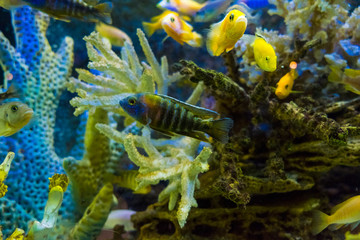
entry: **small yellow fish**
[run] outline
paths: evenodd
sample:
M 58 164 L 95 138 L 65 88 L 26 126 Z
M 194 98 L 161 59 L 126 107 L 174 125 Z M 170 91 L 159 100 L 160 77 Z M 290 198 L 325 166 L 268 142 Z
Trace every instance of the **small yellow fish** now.
M 253 44 L 253 49 L 256 63 L 261 69 L 265 71 L 272 72 L 276 70 L 277 66 L 277 57 L 273 48 L 262 36 L 258 35 L 256 35 L 255 40 Z
M 96 24 L 96 26 L 95 30 L 98 31 L 101 36 L 108 39 L 113 46 L 117 46 L 120 47 L 124 46 L 125 42 L 127 42 L 131 44 L 132 46 L 132 42 L 129 36 L 124 32 L 119 29 L 114 27 L 100 22 L 101 23 Z
M 192 16 L 198 12 L 201 9 L 209 3 L 207 2 L 203 3 L 199 3 L 195 1 L 191 0 L 161 0 L 157 5 L 158 8 L 163 9 L 167 9 L 169 10 L 178 12 L 185 15 Z
M 150 192 L 151 190 L 151 186 L 149 185 L 140 189 L 136 190 L 134 190 L 138 187 L 139 183 L 136 180 L 136 178 L 139 173 L 137 170 L 125 170 L 121 171 L 119 176 L 114 176 L 112 180 L 111 179 L 112 182 L 120 187 L 127 188 L 133 190 L 133 193 L 138 194 L 146 194 Z
M 329 75 L 328 80 L 332 82 L 336 82 L 341 83 L 345 85 L 345 89 L 354 93 L 360 95 L 360 70 L 346 68 L 343 73 L 340 68 L 338 68 L 334 66 L 330 66 L 331 71 L 332 71 Z
M 197 33 L 192 31 L 193 27 L 182 19 L 180 17 L 178 13 L 173 12 L 169 11 L 165 11 L 165 12 L 158 16 L 152 18 L 151 23 L 143 22 L 143 26 L 146 33 L 150 36 L 157 30 L 164 29 L 168 36 L 173 38 L 173 39 L 181 44 L 187 43 L 191 46 L 196 47 L 200 47 L 202 44 L 202 39 L 201 35 Z
M 317 210 L 313 212 L 312 230 L 311 230 L 314 235 L 318 234 L 331 224 L 333 224 L 334 229 L 337 229 L 345 225 L 350 225 L 352 230 L 356 228 L 360 223 L 360 195 L 351 198 L 339 204 L 332 208 L 331 214 L 330 216 L 322 212 Z
M 290 71 L 282 77 L 276 85 L 275 95 L 280 99 L 284 99 L 292 92 L 292 88 L 294 83 L 294 81 L 298 76 L 298 72 L 296 71 L 297 65 L 297 63 L 295 62 L 291 62 L 290 65 Z
M 22 128 L 29 122 L 33 115 L 33 110 L 30 108 L 25 104 L 21 102 L 10 102 L 0 105 L 0 136 L 9 136 L 17 132 Z
M 228 52 L 233 49 L 236 43 L 243 35 L 246 29 L 247 25 L 247 20 L 244 13 L 232 7 L 223 20 L 215 24 L 211 25 L 209 34 L 208 35 L 207 43 L 206 43 L 208 51 L 211 56 L 220 56 L 224 51 Z

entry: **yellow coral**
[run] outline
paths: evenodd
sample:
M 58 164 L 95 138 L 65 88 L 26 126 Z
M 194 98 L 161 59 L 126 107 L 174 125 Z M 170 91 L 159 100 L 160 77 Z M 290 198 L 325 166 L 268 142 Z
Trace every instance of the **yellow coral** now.
M 5 240 L 22 240 L 24 239 L 24 235 L 25 231 L 19 228 L 14 229 L 16 230 Z
M 48 179 L 50 180 L 49 187 L 49 191 L 53 190 L 51 189 L 57 186 L 61 187 L 62 191 L 65 192 L 69 183 L 69 181 L 68 177 L 64 174 L 55 174 L 50 178 Z

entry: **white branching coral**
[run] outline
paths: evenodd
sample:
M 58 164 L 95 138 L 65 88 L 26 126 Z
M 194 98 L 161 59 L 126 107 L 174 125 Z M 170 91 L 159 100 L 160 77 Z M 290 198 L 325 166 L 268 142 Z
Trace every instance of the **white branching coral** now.
M 87 110 L 94 113 L 97 108 L 101 108 L 110 112 L 128 117 L 125 122 L 131 120 L 120 107 L 119 102 L 122 98 L 130 94 L 145 92 L 157 93 L 167 94 L 168 85 L 181 77 L 177 72 L 169 77 L 167 57 L 162 57 L 160 65 L 154 55 L 143 32 L 138 29 L 137 33 L 148 64 L 140 62 L 132 46 L 126 43 L 121 52 L 121 58 L 115 54 L 107 43 L 102 41 L 98 34 L 94 32 L 89 36 L 84 38 L 87 43 L 88 54 L 91 61 L 87 66 L 102 73 L 98 75 L 86 70 L 78 69 L 79 79 L 72 78 L 68 86 L 69 90 L 78 92 L 79 96 L 71 100 L 71 104 L 76 108 L 75 115 L 79 115 Z M 209 167 L 207 162 L 212 152 L 207 146 L 197 155 L 200 141 L 186 137 L 180 137 L 175 140 L 164 139 L 152 140 L 150 136 L 150 131 L 146 126 L 142 132 L 142 136 L 137 136 L 118 131 L 108 124 L 98 123 L 96 127 L 99 131 L 110 139 L 118 143 L 123 144 L 129 157 L 140 169 L 137 178 L 139 182 L 138 189 L 151 184 L 156 184 L 163 180 L 169 180 L 169 185 L 159 194 L 159 201 L 169 199 L 169 210 L 173 210 L 180 195 L 179 207 L 176 213 L 180 227 L 184 226 L 191 207 L 196 207 L 197 203 L 194 197 L 195 188 L 199 186 L 198 174 L 207 171 Z M 199 83 L 187 102 L 195 105 L 200 98 L 204 88 L 203 84 Z M 143 148 L 147 155 L 142 155 L 137 148 Z
M 135 136 L 131 134 L 125 134 L 117 131 L 104 124 L 98 124 L 97 127 L 100 131 L 113 140 L 119 142 L 124 143 L 125 149 L 129 157 L 139 167 L 139 175 L 136 177 L 139 182 L 138 189 L 146 186 L 150 184 L 156 184 L 163 180 L 169 180 L 169 185 L 159 194 L 159 201 L 169 199 L 168 207 L 171 212 L 175 207 L 180 194 L 181 196 L 177 213 L 177 217 L 180 227 L 184 226 L 191 207 L 197 207 L 197 203 L 194 197 L 195 187 L 199 188 L 200 184 L 198 178 L 198 174 L 205 172 L 209 169 L 208 161 L 212 152 L 209 147 L 204 147 L 200 153 L 194 158 L 199 147 L 199 141 L 195 139 L 184 137 L 174 140 L 151 140 L 150 136 L 150 132 L 148 128 L 144 128 L 142 132 L 142 136 Z M 143 148 L 148 156 L 142 155 L 137 148 Z
M 155 92 L 155 87 L 157 87 L 158 93 L 167 94 L 168 85 L 179 78 L 179 73 L 169 76 L 168 69 L 168 63 L 166 57 L 162 57 L 160 66 L 152 51 L 144 34 L 139 28 L 137 32 L 143 51 L 149 64 L 141 63 L 132 45 L 127 42 L 121 52 L 121 59 L 111 50 L 111 46 L 102 41 L 98 33 L 94 31 L 91 35 L 84 38 L 87 43 L 88 55 L 91 62 L 88 64 L 88 68 L 102 72 L 104 74 L 96 75 L 88 70 L 76 69 L 79 74 L 78 79 L 72 78 L 68 86 L 69 91 L 76 92 L 81 96 L 73 99 L 69 102 L 76 108 L 75 115 L 78 115 L 87 110 L 93 111 L 98 107 L 126 116 L 119 106 L 119 100 L 127 94 L 146 92 Z

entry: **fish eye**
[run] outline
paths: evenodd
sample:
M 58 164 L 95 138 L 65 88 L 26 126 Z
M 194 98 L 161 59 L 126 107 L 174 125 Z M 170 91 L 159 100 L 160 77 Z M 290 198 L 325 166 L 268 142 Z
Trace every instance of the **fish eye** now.
M 234 14 L 232 13 L 229 18 L 230 21 L 233 21 L 234 19 Z
M 175 20 L 174 17 L 171 17 L 170 20 L 172 23 L 176 21 Z
M 285 89 L 288 89 L 289 85 L 287 83 L 285 86 Z
M 136 102 L 135 98 L 129 98 L 128 101 L 129 105 L 133 106 L 134 104 L 135 106 Z
M 18 106 L 17 105 L 13 105 L 12 107 L 11 105 L 11 110 L 12 112 L 16 112 L 18 110 Z
M 269 55 L 268 57 L 267 55 L 265 58 L 266 61 L 269 61 L 270 59 Z

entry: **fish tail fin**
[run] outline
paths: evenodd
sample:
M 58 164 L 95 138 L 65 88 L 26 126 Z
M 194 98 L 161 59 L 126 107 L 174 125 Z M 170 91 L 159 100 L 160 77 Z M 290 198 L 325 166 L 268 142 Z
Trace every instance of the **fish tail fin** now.
M 328 79 L 331 82 L 342 82 L 343 74 L 343 73 L 341 69 L 341 68 L 334 66 L 330 66 L 331 73 L 329 74 Z
M 318 210 L 314 210 L 313 212 L 312 221 L 311 231 L 313 235 L 316 235 L 325 229 L 329 224 L 328 220 L 329 216 L 326 214 Z
M 103 22 L 107 24 L 112 24 L 111 13 L 113 6 L 111 2 L 105 2 L 107 3 L 102 3 L 97 5 L 94 7 L 97 11 L 96 18 Z
M 208 33 L 206 44 L 207 49 L 210 55 L 213 56 L 218 56 L 223 52 L 223 48 L 222 48 L 218 45 L 219 41 L 220 31 L 220 24 L 222 23 L 216 23 L 212 25 L 211 24 L 210 30 Z
M 224 119 L 215 120 L 211 120 L 211 121 L 213 125 L 206 133 L 208 134 L 215 139 L 223 143 L 227 143 L 229 139 L 228 134 L 229 130 L 233 127 L 233 120 L 229 118 L 222 118 Z
M 154 34 L 155 30 L 155 23 L 143 22 L 142 21 L 143 28 L 146 34 L 150 37 Z

